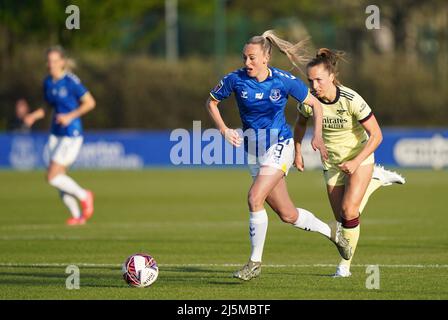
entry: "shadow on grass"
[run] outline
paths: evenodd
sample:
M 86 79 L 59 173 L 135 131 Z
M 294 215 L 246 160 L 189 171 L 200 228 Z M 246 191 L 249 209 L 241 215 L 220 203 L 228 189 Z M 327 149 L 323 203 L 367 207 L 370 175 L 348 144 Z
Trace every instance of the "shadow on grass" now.
M 65 268 L 45 267 L 30 267 L 18 267 L 11 271 L 2 271 L 0 277 L 0 285 L 27 286 L 65 287 L 66 280 L 71 274 L 65 274 Z M 171 285 L 176 283 L 188 285 L 218 284 L 227 285 L 235 285 L 240 283 L 231 282 L 231 274 L 226 271 L 200 267 L 183 267 L 178 266 L 163 268 L 160 272 L 159 277 L 163 282 Z M 80 277 L 81 287 L 86 288 L 125 288 L 129 287 L 123 281 L 120 268 L 102 267 L 100 268 L 80 267 Z M 51 273 L 49 269 L 55 270 Z M 85 271 L 89 268 L 90 272 Z M 23 272 L 18 271 L 23 269 Z
M 1 270 L 1 268 L 10 269 L 14 268 L 15 269 L 53 269 L 57 270 L 61 269 L 65 270 L 64 266 L 38 265 L 22 265 L 14 266 L 16 265 L 12 265 L 10 266 L 4 266 L 0 267 Z M 80 270 L 91 269 L 98 269 L 115 271 L 117 270 L 121 270 L 121 266 L 112 267 L 114 266 L 87 266 L 82 265 L 78 266 Z M 75 263 L 68 263 L 66 267 L 72 265 L 77 266 L 77 264 Z
M 52 272 L 40 272 L 32 273 L 28 270 L 25 272 L 21 272 L 15 271 L 9 272 L 2 271 L 0 275 L 0 288 L 2 285 L 25 286 L 41 286 L 50 287 L 59 286 L 65 287 L 67 278 L 72 274 L 66 274 L 64 270 Z M 102 274 L 82 272 L 82 269 L 80 272 L 80 278 L 81 284 L 87 286 L 88 283 L 93 283 L 104 280 L 105 281 L 114 281 L 121 278 L 121 273 L 106 273 Z M 115 285 L 105 285 L 105 287 L 110 287 Z
M 159 270 L 166 272 L 179 272 L 186 273 L 184 272 L 191 273 L 209 273 L 213 274 L 224 273 L 228 273 L 228 271 L 217 269 L 219 268 L 212 269 L 204 267 L 200 267 L 184 266 L 186 267 L 178 266 L 171 266 L 169 267 L 165 267 Z

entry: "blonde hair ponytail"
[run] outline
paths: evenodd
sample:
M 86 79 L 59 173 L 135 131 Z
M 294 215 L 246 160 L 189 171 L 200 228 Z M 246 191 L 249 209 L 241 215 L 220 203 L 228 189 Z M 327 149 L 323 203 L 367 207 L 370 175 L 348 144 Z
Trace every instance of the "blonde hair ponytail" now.
M 279 51 L 286 55 L 290 61 L 295 67 L 301 71 L 301 66 L 305 65 L 307 61 L 309 61 L 310 56 L 307 51 L 307 47 L 309 42 L 308 38 L 301 41 L 295 44 L 293 44 L 279 37 L 275 34 L 273 30 L 267 30 L 260 36 L 255 36 L 249 39 L 249 41 L 245 44 L 257 44 L 261 45 L 264 53 L 271 55 L 272 51 L 272 46 L 278 47 Z
M 308 38 L 300 41 L 295 44 L 290 43 L 290 42 L 280 38 L 275 34 L 273 30 L 266 30 L 261 36 L 265 38 L 273 45 L 277 47 L 279 51 L 286 55 L 290 61 L 296 68 L 300 69 L 300 67 L 306 64 L 309 59 L 309 55 L 307 52 L 307 47 L 309 42 Z
M 77 65 L 75 60 L 72 58 L 67 58 L 66 57 L 65 62 L 66 60 L 64 68 L 66 72 L 71 72 L 75 69 Z
M 47 55 L 52 52 L 56 52 L 65 60 L 64 71 L 68 72 L 72 72 L 76 67 L 76 61 L 73 59 L 68 57 L 65 50 L 62 46 L 58 45 L 56 45 L 48 48 L 46 52 Z

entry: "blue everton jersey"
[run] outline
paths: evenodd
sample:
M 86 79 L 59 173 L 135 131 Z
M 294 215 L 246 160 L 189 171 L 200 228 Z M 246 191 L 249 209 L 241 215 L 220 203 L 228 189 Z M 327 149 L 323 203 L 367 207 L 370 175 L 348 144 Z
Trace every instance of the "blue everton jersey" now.
M 308 87 L 299 79 L 288 72 L 275 68 L 269 66 L 269 75 L 267 79 L 262 82 L 258 82 L 255 78 L 249 77 L 246 72 L 245 68 L 240 69 L 226 75 L 210 93 L 214 99 L 220 101 L 230 96 L 234 92 L 243 126 L 243 130 L 252 129 L 256 131 L 260 129 L 264 129 L 272 136 L 270 132 L 279 132 L 276 138 L 280 142 L 286 139 L 292 138 L 292 133 L 289 125 L 287 124 L 284 112 L 289 94 L 301 103 L 305 100 L 309 92 Z
M 78 108 L 80 104 L 80 99 L 88 90 L 83 85 L 77 76 L 68 72 L 60 79 L 54 82 L 51 76 L 46 77 L 44 81 L 44 93 L 45 99 L 54 110 L 52 117 L 51 133 L 58 136 L 77 136 L 82 135 L 82 123 L 80 118 L 74 119 L 67 127 L 57 124 L 55 120 L 56 114 L 66 114 Z

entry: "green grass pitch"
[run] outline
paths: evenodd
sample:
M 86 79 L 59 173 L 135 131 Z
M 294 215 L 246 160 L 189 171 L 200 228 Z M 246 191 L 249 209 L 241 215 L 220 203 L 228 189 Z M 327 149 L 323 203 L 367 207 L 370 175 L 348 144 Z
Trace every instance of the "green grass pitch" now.
M 305 232 L 285 224 L 269 209 L 269 226 L 263 261 L 264 265 L 261 276 L 247 283 L 231 278 L 231 273 L 248 259 L 249 249 L 246 195 L 251 181 L 247 170 L 198 169 L 182 170 L 155 169 L 139 171 L 73 171 L 72 175 L 82 184 L 96 192 L 96 213 L 86 226 L 68 227 L 64 224 L 68 214 L 59 199 L 56 191 L 44 183 L 44 172 L 22 172 L 0 171 L 0 299 L 448 299 L 448 214 L 447 205 L 448 171 L 399 170 L 407 179 L 407 184 L 381 188 L 373 195 L 363 215 L 361 236 L 353 264 L 351 278 L 334 279 L 329 276 L 340 259 L 335 246 L 319 234 Z M 332 218 L 320 171 L 311 171 L 304 173 L 291 172 L 287 179 L 290 193 L 296 205 L 309 209 L 326 222 Z M 143 289 L 131 288 L 122 280 L 120 266 L 127 256 L 139 252 L 147 252 L 155 257 L 160 267 L 159 278 L 152 287 Z M 66 266 L 72 264 L 80 267 L 80 290 L 66 290 Z M 366 289 L 366 265 L 380 265 L 380 290 Z

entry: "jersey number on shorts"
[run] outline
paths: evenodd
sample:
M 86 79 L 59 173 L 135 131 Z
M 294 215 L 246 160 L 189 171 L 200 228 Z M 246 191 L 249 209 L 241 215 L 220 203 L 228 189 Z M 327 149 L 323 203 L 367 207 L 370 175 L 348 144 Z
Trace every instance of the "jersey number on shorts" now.
M 274 157 L 278 158 L 279 160 L 281 157 L 281 155 L 284 148 L 284 144 L 279 143 L 275 146 L 274 153 Z

